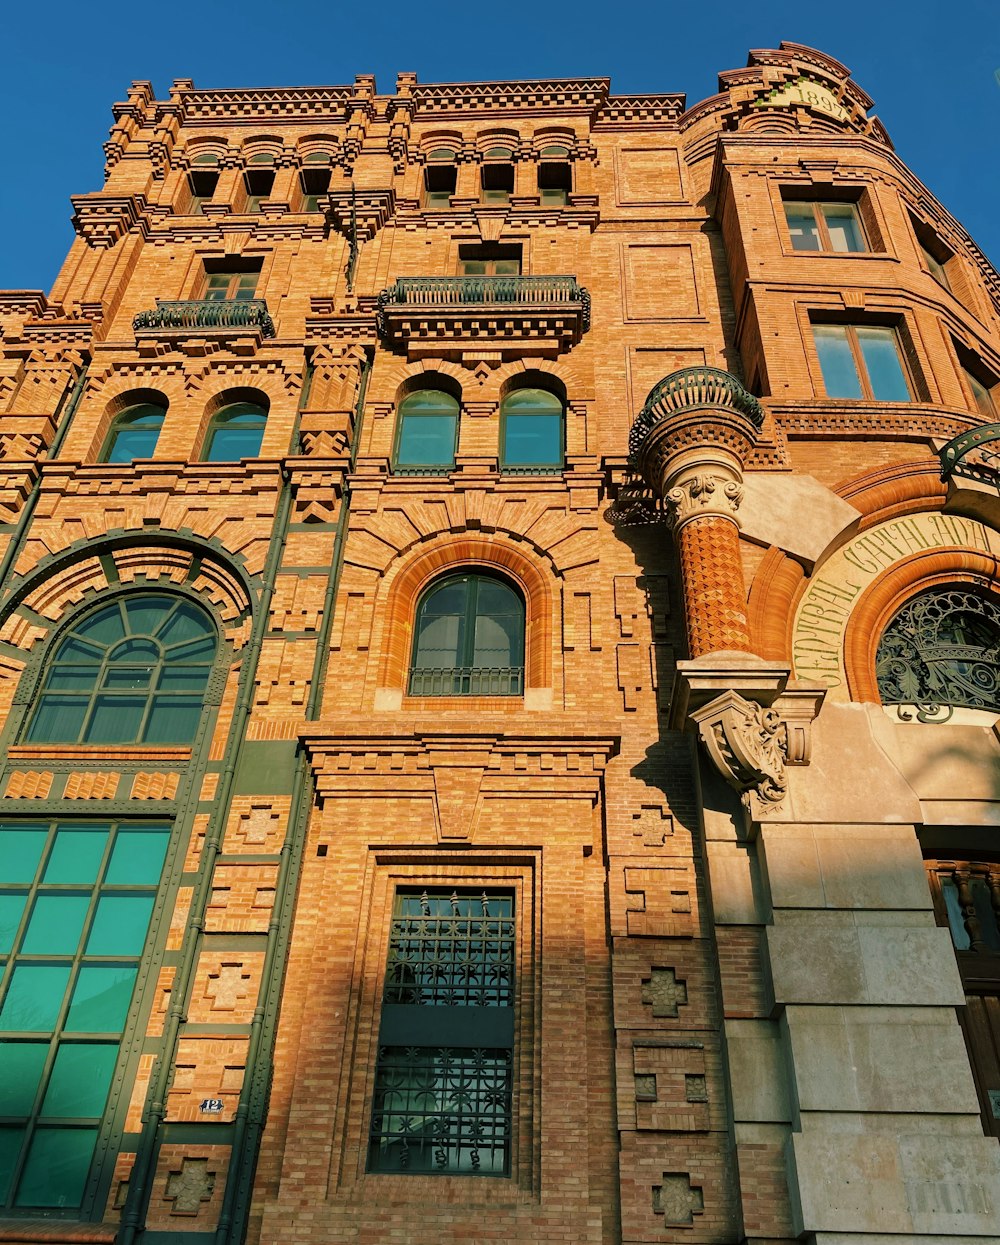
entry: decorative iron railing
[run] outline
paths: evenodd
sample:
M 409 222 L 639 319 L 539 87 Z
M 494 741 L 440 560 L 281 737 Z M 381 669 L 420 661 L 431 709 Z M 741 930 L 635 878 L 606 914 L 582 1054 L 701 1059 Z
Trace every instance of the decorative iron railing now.
M 261 299 L 243 300 L 194 300 L 172 301 L 157 300 L 156 309 L 140 312 L 133 320 L 133 330 L 179 329 L 260 328 L 264 337 L 274 337 L 275 329 L 265 301 Z
M 409 694 L 419 696 L 450 696 L 463 695 L 508 696 L 521 695 L 523 691 L 523 667 L 497 667 L 493 668 L 465 667 L 428 668 L 411 668 L 409 678 Z
M 584 331 L 590 326 L 590 294 L 570 275 L 522 276 L 496 276 L 414 277 L 398 278 L 393 285 L 381 291 L 378 297 L 378 316 L 380 331 L 384 333 L 384 318 L 386 310 L 408 307 L 451 307 L 501 305 L 533 308 L 575 304 L 581 306 Z
M 759 430 L 763 426 L 764 410 L 757 398 L 750 394 L 738 380 L 727 371 L 710 367 L 693 367 L 679 370 L 662 379 L 651 391 L 634 423 L 629 436 L 629 450 L 633 461 L 641 449 L 649 432 L 668 412 L 700 407 L 730 408 L 742 414 Z
M 1000 487 L 1000 423 L 992 423 L 965 431 L 942 447 L 940 454 L 942 480 L 947 480 L 951 475 L 964 476 L 996 487 Z

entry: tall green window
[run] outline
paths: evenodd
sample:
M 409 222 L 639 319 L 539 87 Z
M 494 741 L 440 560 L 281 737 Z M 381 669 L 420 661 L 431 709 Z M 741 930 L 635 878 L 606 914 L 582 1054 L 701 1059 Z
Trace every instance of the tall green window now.
M 512 391 L 504 397 L 501 407 L 501 465 L 503 470 L 519 472 L 548 472 L 561 469 L 564 461 L 563 438 L 564 413 L 562 401 L 554 394 L 543 389 L 525 388 Z
M 216 628 L 204 610 L 183 598 L 156 594 L 137 594 L 121 598 L 84 616 L 60 641 L 49 664 L 27 736 L 28 742 L 104 744 L 188 744 L 193 740 L 202 712 L 204 691 L 214 662 L 217 644 Z
M 441 390 L 420 390 L 409 395 L 400 403 L 394 468 L 402 474 L 448 469 L 454 465 L 459 413 L 459 403 L 453 396 Z
M 409 690 L 411 695 L 520 695 L 523 691 L 524 665 L 525 609 L 522 597 L 504 581 L 487 575 L 452 575 L 437 582 L 423 596 L 417 609 Z
M 101 462 L 113 464 L 125 463 L 142 458 L 151 458 L 155 450 L 165 415 L 165 407 L 150 403 L 136 406 L 124 411 L 115 418 L 100 457 Z
M 104 1116 L 170 836 L 168 825 L 0 823 L 0 1208 L 77 1210 L 84 1200 L 101 1120 Z

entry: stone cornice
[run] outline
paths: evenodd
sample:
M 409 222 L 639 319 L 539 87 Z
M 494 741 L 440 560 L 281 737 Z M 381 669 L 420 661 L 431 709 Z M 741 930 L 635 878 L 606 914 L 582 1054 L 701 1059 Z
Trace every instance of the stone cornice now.
M 682 93 L 664 93 L 660 94 L 610 96 L 595 121 L 595 128 L 610 130 L 624 130 L 654 128 L 675 128 L 685 110 L 686 96 Z
M 608 78 L 585 78 L 468 83 L 415 84 L 411 87 L 408 99 L 415 118 L 440 117 L 490 113 L 517 115 L 546 112 L 595 114 L 607 100 L 610 84 Z
M 343 123 L 348 117 L 348 104 L 356 94 L 353 86 L 329 86 L 325 87 L 307 87 L 199 90 L 192 87 L 180 87 L 173 93 L 179 105 L 179 116 L 182 124 L 187 125 L 251 122 L 258 123 L 300 119 L 331 123 Z

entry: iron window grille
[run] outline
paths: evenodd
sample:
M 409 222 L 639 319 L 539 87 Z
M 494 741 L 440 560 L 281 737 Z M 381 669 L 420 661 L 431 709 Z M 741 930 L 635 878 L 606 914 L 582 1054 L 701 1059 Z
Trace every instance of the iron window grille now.
M 513 893 L 434 890 L 396 892 L 383 995 L 368 1156 L 369 1171 L 417 1174 L 469 1174 L 505 1176 L 510 1172 L 513 1067 L 515 930 Z

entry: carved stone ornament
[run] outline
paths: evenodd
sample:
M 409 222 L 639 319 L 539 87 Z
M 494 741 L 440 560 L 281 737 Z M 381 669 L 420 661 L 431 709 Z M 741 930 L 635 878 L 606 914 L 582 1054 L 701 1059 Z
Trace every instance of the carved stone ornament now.
M 743 485 L 737 481 L 720 475 L 698 474 L 693 475 L 668 491 L 665 498 L 669 523 L 676 528 L 696 517 L 721 517 L 735 519 L 743 494 Z
M 787 757 L 787 733 L 785 724 L 778 711 L 745 699 L 736 692 L 727 691 L 691 714 L 691 720 L 697 724 L 699 735 L 714 765 L 723 778 L 745 797 L 756 796 L 765 806 L 780 804 L 787 792 L 785 769 Z

